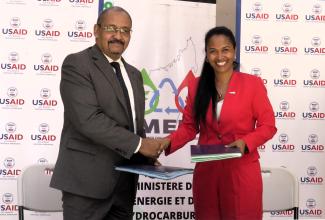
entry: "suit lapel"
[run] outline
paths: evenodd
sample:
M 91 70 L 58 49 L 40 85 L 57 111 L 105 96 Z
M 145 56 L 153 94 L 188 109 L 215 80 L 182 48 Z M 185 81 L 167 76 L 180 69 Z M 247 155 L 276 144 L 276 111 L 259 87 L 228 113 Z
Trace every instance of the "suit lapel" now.
M 92 55 L 94 62 L 94 63 L 103 74 L 105 77 L 110 83 L 118 99 L 122 105 L 126 112 L 127 112 L 127 107 L 125 99 L 123 93 L 122 89 L 119 85 L 119 83 L 115 75 L 115 73 L 112 67 L 109 63 L 105 56 L 102 53 L 99 48 L 96 45 L 92 47 L 91 52 L 92 50 Z

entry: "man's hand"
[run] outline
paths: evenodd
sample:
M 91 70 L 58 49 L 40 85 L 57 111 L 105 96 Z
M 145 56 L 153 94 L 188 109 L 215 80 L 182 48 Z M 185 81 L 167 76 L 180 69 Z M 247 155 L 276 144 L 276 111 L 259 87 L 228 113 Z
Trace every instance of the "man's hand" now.
M 170 146 L 171 142 L 169 138 L 159 138 L 155 139 L 160 143 L 160 149 L 161 153 L 163 151 Z
M 145 156 L 150 158 L 157 159 L 160 155 L 170 144 L 170 140 L 166 138 L 159 138 L 155 139 L 151 138 L 143 138 L 142 141 L 139 151 L 141 154 Z
M 152 138 L 143 138 L 142 141 L 139 151 L 139 153 L 140 153 L 145 156 L 153 159 L 157 159 L 160 155 L 161 151 L 160 148 L 160 143 L 156 140 Z

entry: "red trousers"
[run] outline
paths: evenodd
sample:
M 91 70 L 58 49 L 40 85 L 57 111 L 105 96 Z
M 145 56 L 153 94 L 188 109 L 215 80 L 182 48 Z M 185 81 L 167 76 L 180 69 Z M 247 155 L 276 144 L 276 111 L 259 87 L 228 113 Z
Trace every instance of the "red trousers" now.
M 195 169 L 193 177 L 193 195 L 196 220 L 262 220 L 263 213 L 262 210 L 262 179 L 260 165 L 258 160 L 250 161 L 239 159 L 232 159 L 228 160 L 225 160 L 209 162 L 197 163 Z

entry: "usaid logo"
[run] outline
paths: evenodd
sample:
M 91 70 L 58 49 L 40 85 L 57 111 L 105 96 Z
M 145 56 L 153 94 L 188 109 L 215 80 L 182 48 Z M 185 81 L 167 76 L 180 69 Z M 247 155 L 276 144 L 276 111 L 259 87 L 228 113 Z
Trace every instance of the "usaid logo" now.
M 13 169 L 15 165 L 15 159 L 11 157 L 8 157 L 4 159 L 3 164 L 5 168 L 3 169 L 0 168 L 0 179 L 6 178 L 14 178 L 21 174 L 21 170 L 19 169 Z
M 48 160 L 45 158 L 39 158 L 37 161 L 38 164 L 48 164 Z
M 288 79 L 289 78 L 291 74 L 289 69 L 287 68 L 283 68 L 282 70 L 281 68 L 280 74 L 283 79 Z
M 301 218 L 311 217 L 315 217 L 319 218 L 322 217 L 323 210 L 319 209 L 316 208 L 317 204 L 316 200 L 312 198 L 308 198 L 310 199 L 307 199 L 305 205 L 306 203 L 306 208 L 301 208 L 299 211 L 299 216 L 303 217 Z
M 16 124 L 13 122 L 9 122 L 5 124 L 5 127 L 6 133 L 0 133 L 0 144 L 21 144 L 17 141 L 22 141 L 23 139 L 23 135 L 19 133 L 15 133 L 17 128 Z
M 267 13 L 263 13 L 263 7 L 261 3 L 259 2 L 255 2 L 252 6 L 252 13 L 246 13 L 246 20 L 259 21 L 264 21 L 269 19 L 269 14 Z
M 86 22 L 83 20 L 77 20 L 75 23 L 75 29 L 78 31 L 82 31 L 86 29 Z
M 251 74 L 256 75 L 254 76 L 260 77 L 265 85 L 267 84 L 267 79 L 262 78 L 262 70 L 260 68 L 256 67 L 255 67 L 251 69 Z
M 6 28 L 2 28 L 2 34 L 8 39 L 24 39 L 27 34 L 27 29 L 21 28 L 21 21 L 19 17 L 12 17 L 9 22 L 9 27 Z
M 286 68 L 282 68 L 280 71 L 280 73 L 281 79 L 274 79 L 274 86 L 279 87 L 295 87 L 297 83 L 297 81 L 293 79 L 289 79 L 291 75 L 291 73 L 290 69 Z
M 303 80 L 303 86 L 306 87 L 320 88 L 324 88 L 325 86 L 325 80 L 318 79 L 320 78 L 320 71 L 317 69 L 312 69 L 309 74 L 309 75 L 311 79 L 312 80 Z
M 54 24 L 53 20 L 49 18 L 45 19 L 44 18 L 42 25 L 45 29 L 49 30 L 53 28 Z
M 3 193 L 2 199 L 3 203 L 7 204 L 11 204 L 13 201 L 13 194 L 11 193 L 5 193 L 4 195 Z
M 296 114 L 297 113 L 288 111 L 289 109 L 289 102 L 285 101 L 281 101 L 279 106 L 280 110 L 280 111 L 275 112 L 275 118 L 280 119 L 295 119 Z
M 300 179 L 301 183 L 304 184 L 316 184 L 318 185 L 323 183 L 323 177 L 321 177 L 317 176 L 318 172 L 317 168 L 314 166 L 309 166 L 306 171 L 307 175 L 308 176 L 302 177 Z
M 319 79 L 320 75 L 320 71 L 318 69 L 314 69 L 310 71 L 310 77 L 315 80 L 318 79 Z
M 8 60 L 12 63 L 17 63 L 19 60 L 19 54 L 16 52 L 10 52 L 8 56 Z
M 302 152 L 314 152 L 318 153 L 320 152 L 324 152 L 324 145 L 320 144 L 318 144 L 318 135 L 316 134 L 310 134 L 308 137 L 308 144 L 302 144 L 301 147 Z
M 74 7 L 87 7 L 87 8 L 91 7 L 92 4 L 94 4 L 94 0 L 69 0 L 69 1 L 72 5 Z
M 291 4 L 289 3 L 285 3 L 284 5 L 283 3 L 282 9 L 284 13 L 290 13 L 291 12 L 293 8 Z
M 324 120 L 325 116 L 325 113 L 321 112 L 318 112 L 320 107 L 319 108 L 319 103 L 315 101 L 311 101 L 313 102 L 310 102 L 309 107 L 309 112 L 303 112 L 302 115 L 303 119 L 314 120 Z
M 291 38 L 288 36 L 284 36 L 281 38 L 281 42 L 283 46 L 289 46 L 291 43 Z
M 307 175 L 310 176 L 316 176 L 317 174 L 317 168 L 314 166 L 309 166 L 307 169 Z
M 256 76 L 261 77 L 262 73 L 261 69 L 259 68 L 252 68 L 251 71 L 252 74 Z
M 321 39 L 318 37 L 313 37 L 311 40 L 311 42 L 312 46 L 317 47 L 319 47 L 321 44 Z
M 18 91 L 16 87 L 9 87 L 7 90 L 7 94 L 8 98 L 1 98 L 0 96 L 0 106 L 3 105 L 3 107 L 1 108 L 8 109 L 21 109 L 21 106 L 24 105 L 25 101 L 26 100 L 22 99 L 16 98 L 18 94 Z
M 283 133 L 279 135 L 279 142 L 283 144 L 287 143 L 289 140 L 288 135 Z
M 62 1 L 60 0 L 37 0 L 40 1 L 39 5 L 42 6 L 59 6 L 58 2 L 59 3 Z
M 289 102 L 285 101 L 281 101 L 283 102 L 280 102 L 280 109 L 283 111 L 287 111 L 289 108 Z
M 56 136 L 52 134 L 49 134 L 50 128 L 50 126 L 46 123 L 40 123 L 38 127 L 39 134 L 31 134 L 31 140 L 34 141 L 34 145 L 53 145 L 53 143 L 56 139 Z
M 323 14 L 322 16 L 321 12 L 322 14 L 322 6 L 319 4 L 314 4 L 311 10 L 312 14 L 306 14 L 305 16 L 305 20 L 308 22 L 315 22 L 319 23 L 321 22 L 325 22 L 325 15 Z
M 306 203 L 306 207 L 310 209 L 312 209 L 316 207 L 316 200 L 311 198 L 309 199 L 307 199 Z
M 325 49 L 324 47 L 320 47 L 321 45 L 321 38 L 317 36 L 316 36 L 312 38 L 310 42 L 312 46 L 313 47 L 305 47 L 304 50 L 306 55 L 324 55 L 325 53 Z
M 284 13 L 277 13 L 276 16 L 276 21 L 297 21 L 299 16 L 296 14 L 292 14 L 293 8 L 292 4 L 288 3 L 284 3 L 282 6 L 282 12 Z
M 51 97 L 51 90 L 47 88 L 42 88 L 40 92 L 40 95 L 41 99 L 34 99 L 33 98 L 32 103 L 36 110 L 54 110 L 54 107 L 57 106 L 58 103 L 57 100 L 52 99 L 48 99 Z
M 283 133 L 279 135 L 278 139 L 280 143 L 281 144 L 272 144 L 272 151 L 275 152 L 293 152 L 295 148 L 296 147 L 292 144 L 288 144 L 289 140 L 289 138 L 287 134 Z
M 282 46 L 275 46 L 275 53 L 278 54 L 296 54 L 298 50 L 298 48 L 293 46 L 289 46 L 291 45 L 291 41 L 292 41 L 290 37 L 291 36 L 282 36 L 281 38 L 281 42 Z
M 3 163 L 5 168 L 12 169 L 15 165 L 15 159 L 11 157 L 6 157 L 8 158 L 5 158 Z
M 262 4 L 259 2 L 255 2 L 253 5 L 253 11 L 256 12 L 261 12 L 263 8 Z
M 20 18 L 18 17 L 12 17 L 10 21 L 10 25 L 11 27 L 16 29 L 20 27 L 21 23 Z
M 7 89 L 7 93 L 8 97 L 13 98 L 15 98 L 18 94 L 18 89 L 15 87 L 10 87 Z
M 60 31 L 56 30 L 53 28 L 55 24 L 53 20 L 51 18 L 47 18 L 42 21 L 42 25 L 43 29 L 35 30 L 35 35 L 40 38 L 37 39 L 42 40 L 47 40 L 56 41 L 59 36 L 61 35 Z
M 18 63 L 18 62 L 20 58 L 18 52 L 12 51 L 13 52 L 9 52 L 8 57 L 8 61 L 10 62 L 2 63 L 1 64 L 1 69 L 4 70 L 4 73 L 13 74 L 19 74 L 23 73 L 21 71 L 26 69 L 26 64 Z
M 13 215 L 13 213 L 18 211 L 18 205 L 16 205 L 12 204 L 14 200 L 13 194 L 11 193 L 4 193 L 2 196 L 2 200 L 3 204 L 0 205 L 1 216 L 2 215 Z
M 49 132 L 49 125 L 46 123 L 41 123 L 39 126 L 39 131 L 41 134 L 45 134 Z
M 35 64 L 33 65 L 33 69 L 38 73 L 36 74 L 47 75 L 54 75 L 58 72 L 59 68 L 59 66 L 57 65 L 52 65 L 53 56 L 49 53 L 45 53 L 41 55 L 41 60 L 42 64 Z
M 253 35 L 252 38 L 251 42 L 255 45 L 260 45 L 262 42 L 262 37 L 259 35 Z
M 309 105 L 309 108 L 311 112 L 317 112 L 319 109 L 319 103 L 314 101 L 315 102 L 311 102 Z
M 252 36 L 251 41 L 252 45 L 245 45 L 245 48 L 244 48 L 247 53 L 267 53 L 268 51 L 268 47 L 263 45 L 262 44 L 263 40 L 261 36 L 256 34 Z
M 48 99 L 51 95 L 51 93 L 49 89 L 47 88 L 42 88 L 40 92 L 40 96 L 44 99 Z
M 72 41 L 84 41 L 88 42 L 93 36 L 93 33 L 89 31 L 86 31 L 87 25 L 85 21 L 83 20 L 77 20 L 74 25 L 74 27 L 75 31 L 68 31 L 68 36 L 71 40 Z
M 0 215 L 10 215 L 10 216 L 14 214 L 14 212 L 18 211 L 18 205 L 16 205 L 12 204 L 14 200 L 14 197 L 12 193 L 4 193 L 2 196 L 2 203 L 4 203 L 0 205 L 0 211 L 1 211 Z
M 322 6 L 319 4 L 314 4 L 312 8 L 312 12 L 315 14 L 320 14 L 322 11 Z
M 44 53 L 43 55 L 42 53 L 41 59 L 42 63 L 47 65 L 52 63 L 52 55 L 49 53 Z
M 315 134 L 310 134 L 308 137 L 308 142 L 311 144 L 316 144 L 318 141 L 318 136 Z
M 14 133 L 16 130 L 16 124 L 13 122 L 8 122 L 5 126 L 5 130 L 9 133 Z
M 273 217 L 278 217 L 275 219 L 279 219 L 279 217 L 290 217 L 292 218 L 294 211 L 292 210 L 286 210 L 284 211 L 271 211 L 270 213 L 272 218 Z

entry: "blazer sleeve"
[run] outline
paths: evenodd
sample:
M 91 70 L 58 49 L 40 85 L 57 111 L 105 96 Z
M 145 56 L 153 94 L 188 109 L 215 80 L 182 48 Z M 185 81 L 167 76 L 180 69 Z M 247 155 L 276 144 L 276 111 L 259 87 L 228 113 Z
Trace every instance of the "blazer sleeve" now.
M 140 137 L 121 126 L 115 120 L 104 113 L 102 108 L 98 103 L 96 90 L 101 88 L 95 88 L 91 75 L 88 72 L 90 63 L 86 55 L 73 54 L 68 56 L 67 56 L 62 65 L 62 73 L 60 87 L 61 96 L 64 106 L 65 120 L 69 121 L 75 130 L 87 138 L 89 142 L 107 147 L 124 157 L 129 158 L 133 155 L 136 148 L 140 141 Z
M 252 151 L 258 147 L 263 144 L 274 136 L 277 130 L 275 126 L 275 121 L 274 112 L 271 104 L 267 95 L 267 91 L 261 79 L 257 78 L 255 85 L 255 89 L 252 104 L 253 114 L 256 121 L 256 127 L 254 131 L 247 134 L 242 138 L 245 142 L 249 150 Z
M 182 147 L 187 143 L 195 138 L 198 132 L 198 129 L 195 122 L 194 117 L 194 113 L 193 109 L 196 90 L 196 86 L 198 81 L 197 78 L 195 81 L 191 81 L 191 82 L 188 89 L 188 94 L 186 100 L 186 105 L 183 111 L 182 118 L 182 120 L 179 125 L 176 131 L 172 132 L 168 137 L 171 141 L 170 147 L 165 150 L 165 155 L 168 155 L 176 151 Z

